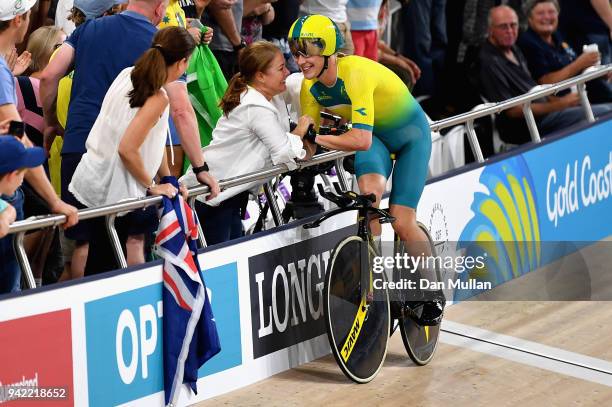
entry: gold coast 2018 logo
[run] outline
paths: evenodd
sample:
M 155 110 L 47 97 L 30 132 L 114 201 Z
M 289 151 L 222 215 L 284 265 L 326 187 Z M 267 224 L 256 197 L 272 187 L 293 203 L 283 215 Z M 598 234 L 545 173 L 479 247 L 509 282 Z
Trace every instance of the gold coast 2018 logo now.
M 485 255 L 487 259 L 485 268 L 473 270 L 472 276 L 467 277 L 491 282 L 494 286 L 538 268 L 541 263 L 540 224 L 538 218 L 536 197 L 534 193 L 534 183 L 525 160 L 519 155 L 484 168 L 479 180 L 482 185 L 487 189 L 486 193 L 476 191 L 471 208 L 474 214 L 460 235 L 458 248 L 465 250 L 467 256 Z

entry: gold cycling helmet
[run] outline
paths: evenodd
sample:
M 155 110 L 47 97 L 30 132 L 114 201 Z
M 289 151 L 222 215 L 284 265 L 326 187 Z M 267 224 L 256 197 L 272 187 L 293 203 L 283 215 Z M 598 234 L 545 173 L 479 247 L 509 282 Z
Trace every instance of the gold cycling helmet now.
M 321 15 L 308 15 L 298 18 L 292 25 L 288 34 L 288 39 L 291 51 L 295 55 L 301 55 L 305 57 L 312 56 L 321 56 L 328 57 L 337 53 L 344 44 L 344 39 L 337 25 L 328 17 Z

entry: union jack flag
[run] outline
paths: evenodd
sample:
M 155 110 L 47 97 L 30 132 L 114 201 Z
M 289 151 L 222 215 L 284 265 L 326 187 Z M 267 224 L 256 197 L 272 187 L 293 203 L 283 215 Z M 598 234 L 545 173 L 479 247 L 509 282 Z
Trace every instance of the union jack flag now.
M 160 209 L 160 223 L 156 240 L 156 252 L 164 259 L 163 272 L 163 339 L 165 404 L 174 406 L 178 398 L 181 383 L 189 384 L 194 393 L 197 393 L 198 369 L 208 360 L 221 350 L 215 321 L 204 281 L 197 258 L 197 222 L 192 210 L 180 195 L 172 199 L 163 196 L 163 203 Z M 178 184 L 174 178 L 173 182 L 178 189 Z

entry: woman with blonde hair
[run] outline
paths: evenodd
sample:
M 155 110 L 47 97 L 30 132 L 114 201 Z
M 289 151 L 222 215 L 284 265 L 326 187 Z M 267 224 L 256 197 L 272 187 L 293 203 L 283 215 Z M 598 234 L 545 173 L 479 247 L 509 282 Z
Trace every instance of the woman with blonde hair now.
M 17 110 L 24 124 L 27 136 L 36 146 L 43 147 L 43 137 L 44 121 L 39 88 L 40 82 L 39 78 L 41 73 L 47 65 L 55 48 L 63 43 L 66 36 L 59 27 L 51 26 L 43 26 L 31 33 L 27 43 L 27 51 L 31 56 L 31 62 L 26 72 L 30 76 L 19 76 L 15 78 L 17 101 Z M 61 268 L 61 250 L 58 231 L 56 229 L 48 228 L 28 234 L 24 242 L 27 254 L 30 259 L 35 279 L 40 283 L 43 275 L 52 281 Z M 26 181 L 22 187 L 25 196 L 24 217 L 47 215 L 50 211 L 48 206 L 43 200 Z
M 34 144 L 41 147 L 43 144 L 42 134 L 44 126 L 39 94 L 40 75 L 47 65 L 54 50 L 65 41 L 66 36 L 60 28 L 53 26 L 45 26 L 37 29 L 30 35 L 27 45 L 27 51 L 31 54 L 32 58 L 29 68 L 26 72 L 29 76 L 17 76 L 16 83 L 18 101 L 17 108 L 19 113 L 26 125 L 26 132 Z

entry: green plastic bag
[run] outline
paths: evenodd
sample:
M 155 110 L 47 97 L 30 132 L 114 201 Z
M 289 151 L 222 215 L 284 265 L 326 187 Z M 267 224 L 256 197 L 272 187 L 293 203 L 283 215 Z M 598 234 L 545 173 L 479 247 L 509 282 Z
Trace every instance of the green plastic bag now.
M 187 88 L 190 100 L 195 112 L 198 123 L 201 145 L 203 147 L 207 146 L 212 140 L 212 131 L 222 114 L 222 110 L 219 106 L 219 102 L 223 96 L 227 88 L 227 82 L 214 56 L 206 43 L 197 46 L 192 55 L 187 70 Z M 190 164 L 186 155 L 182 172 L 186 171 Z

